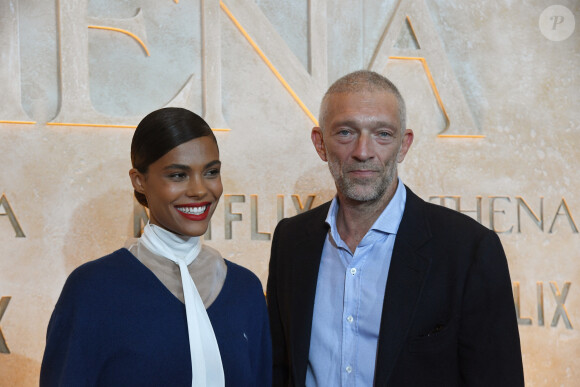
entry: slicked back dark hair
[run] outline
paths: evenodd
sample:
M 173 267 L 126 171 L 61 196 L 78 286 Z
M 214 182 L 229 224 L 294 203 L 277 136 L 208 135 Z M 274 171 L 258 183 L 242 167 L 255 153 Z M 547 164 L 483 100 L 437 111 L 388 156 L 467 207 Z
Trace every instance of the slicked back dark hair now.
M 178 146 L 191 140 L 201 137 L 207 136 L 211 137 L 217 146 L 217 141 L 209 125 L 198 115 L 184 108 L 169 107 L 154 111 L 141 120 L 134 133 L 131 145 L 131 158 L 132 166 L 140 172 L 146 174 L 150 165 Z M 146 196 L 136 191 L 134 193 L 139 203 L 148 207 Z

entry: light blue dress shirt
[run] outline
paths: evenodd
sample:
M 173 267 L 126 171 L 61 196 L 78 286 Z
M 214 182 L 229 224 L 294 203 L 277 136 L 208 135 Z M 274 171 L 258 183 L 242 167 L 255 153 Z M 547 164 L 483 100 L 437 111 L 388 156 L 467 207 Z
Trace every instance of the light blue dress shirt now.
M 373 386 L 378 337 L 387 278 L 395 239 L 403 215 L 406 199 L 406 189 L 399 179 L 397 189 L 391 201 L 361 241 L 353 254 L 337 232 L 336 219 L 339 204 L 337 198 L 332 201 L 326 221 L 330 227 L 323 249 L 319 271 L 315 299 L 306 386 L 310 387 L 343 386 Z

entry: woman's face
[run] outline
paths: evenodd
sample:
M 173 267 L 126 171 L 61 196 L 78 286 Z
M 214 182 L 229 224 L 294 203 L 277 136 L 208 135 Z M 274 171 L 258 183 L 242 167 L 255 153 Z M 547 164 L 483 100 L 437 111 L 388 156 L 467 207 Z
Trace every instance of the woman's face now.
M 135 169 L 130 170 L 130 174 L 134 188 L 145 195 L 147 200 L 150 214 L 150 223 L 161 227 L 174 233 L 187 236 L 199 236 L 205 234 L 209 223 L 223 190 L 220 173 L 221 165 L 218 148 L 212 138 L 205 136 L 188 141 L 174 148 L 158 160 L 149 165 L 147 173 L 142 174 Z

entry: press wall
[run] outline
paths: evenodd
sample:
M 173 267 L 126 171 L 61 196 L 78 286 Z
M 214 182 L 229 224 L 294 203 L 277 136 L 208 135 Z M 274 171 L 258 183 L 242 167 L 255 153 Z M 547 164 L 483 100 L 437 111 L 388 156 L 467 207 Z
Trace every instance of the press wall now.
M 0 279 L 0 386 L 36 386 L 48 320 L 68 274 L 78 265 L 116 250 L 139 231 L 147 215 L 131 196 L 129 147 L 134 128 L 144 115 L 163 106 L 182 106 L 202 114 L 215 131 L 220 146 L 224 192 L 205 242 L 221 251 L 225 258 L 250 268 L 266 284 L 271 235 L 279 218 L 293 215 L 331 199 L 335 190 L 326 165 L 318 158 L 310 141 L 310 130 L 316 123 L 319 102 L 330 82 L 351 71 L 366 67 L 390 77 L 399 88 L 407 101 L 407 126 L 415 131 L 415 141 L 399 171 L 404 183 L 422 198 L 464 212 L 499 234 L 508 258 L 519 322 L 527 386 L 576 386 L 580 377 L 580 174 L 578 166 L 580 159 L 580 36 L 574 24 L 580 13 L 578 0 L 536 1 L 311 0 L 289 1 L 263 0 L 164 0 L 84 1 L 0 0 Z

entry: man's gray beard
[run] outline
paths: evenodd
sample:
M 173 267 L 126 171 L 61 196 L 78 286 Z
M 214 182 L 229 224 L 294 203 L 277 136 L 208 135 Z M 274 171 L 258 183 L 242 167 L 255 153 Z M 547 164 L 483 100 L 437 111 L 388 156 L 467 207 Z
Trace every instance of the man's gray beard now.
M 340 165 L 339 163 L 329 159 L 328 161 L 329 169 L 337 187 L 338 191 L 348 198 L 352 200 L 363 202 L 377 200 L 382 197 L 392 182 L 396 174 L 396 162 L 394 159 L 391 164 L 384 167 L 387 169 L 386 173 L 381 175 L 380 178 L 367 184 L 363 184 L 357 183 L 357 181 L 346 177 L 341 174 Z

